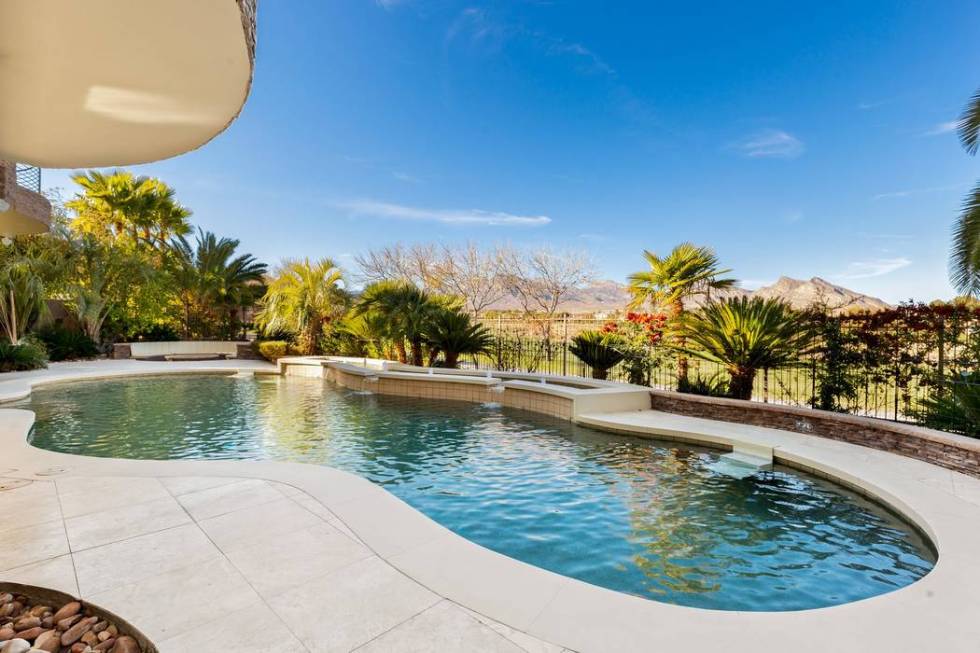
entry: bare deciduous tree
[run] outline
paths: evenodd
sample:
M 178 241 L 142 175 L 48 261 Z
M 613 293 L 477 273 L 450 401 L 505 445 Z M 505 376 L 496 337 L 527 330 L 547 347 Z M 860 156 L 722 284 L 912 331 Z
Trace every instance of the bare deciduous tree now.
M 406 245 L 399 243 L 357 255 L 354 260 L 360 270 L 360 279 L 367 283 L 382 281 L 407 281 L 421 289 L 432 292 L 440 292 L 441 281 L 439 277 L 438 250 L 435 244 L 420 244 Z
M 578 289 L 595 279 L 595 265 L 588 253 L 580 250 L 554 250 L 548 246 L 529 250 L 507 248 L 504 252 L 504 264 L 506 272 L 502 276 L 506 290 L 518 300 L 527 316 L 538 314 L 550 319 L 556 314 L 563 303 Z
M 438 264 L 441 293 L 463 297 L 467 310 L 477 317 L 487 308 L 503 298 L 507 292 L 502 281 L 503 248 L 482 249 L 475 243 L 469 242 L 464 245 L 442 245 Z

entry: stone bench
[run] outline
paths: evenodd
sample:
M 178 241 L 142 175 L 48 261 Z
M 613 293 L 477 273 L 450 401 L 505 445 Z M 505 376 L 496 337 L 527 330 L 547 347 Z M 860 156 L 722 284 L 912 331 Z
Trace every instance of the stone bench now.
M 233 341 L 170 341 L 168 342 L 144 342 L 118 343 L 113 346 L 113 358 L 120 359 L 131 358 L 143 360 L 169 360 L 176 361 L 228 359 L 258 359 L 251 342 Z

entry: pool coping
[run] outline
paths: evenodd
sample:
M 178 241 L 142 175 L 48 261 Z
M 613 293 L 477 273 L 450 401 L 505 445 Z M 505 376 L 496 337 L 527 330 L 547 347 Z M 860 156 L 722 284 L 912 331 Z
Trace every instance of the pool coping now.
M 974 612 L 980 596 L 980 480 L 916 460 L 881 451 L 804 434 L 649 411 L 580 414 L 576 423 L 628 434 L 735 447 L 741 443 L 772 448 L 775 458 L 845 482 L 874 496 L 906 516 L 929 536 L 940 554 L 935 569 L 914 584 L 886 594 L 838 606 L 793 612 L 727 612 L 677 606 L 628 595 L 546 571 L 488 550 L 440 526 L 387 491 L 358 476 L 332 468 L 298 463 L 235 461 L 154 461 L 95 458 L 38 450 L 26 441 L 34 414 L 22 409 L 0 409 L 0 468 L 16 468 L 3 475 L 41 479 L 48 468 L 66 467 L 65 476 L 228 476 L 279 481 L 306 492 L 338 516 L 370 548 L 386 562 L 443 597 L 528 634 L 577 651 L 640 650 L 757 651 L 760 645 L 803 651 L 974 651 L 980 632 Z M 107 361 L 28 374 L 0 383 L 0 398 L 11 397 L 40 384 L 134 375 L 258 372 L 276 372 L 273 367 L 245 361 L 154 363 L 116 366 Z

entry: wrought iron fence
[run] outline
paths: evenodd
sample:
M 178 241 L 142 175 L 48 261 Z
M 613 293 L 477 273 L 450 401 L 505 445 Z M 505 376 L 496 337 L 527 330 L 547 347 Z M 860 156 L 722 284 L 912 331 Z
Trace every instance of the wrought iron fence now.
M 36 193 L 41 193 L 41 168 L 22 164 L 16 164 L 15 171 L 17 185 Z
M 906 422 L 920 422 L 921 401 L 958 383 L 956 373 L 980 367 L 980 319 L 972 317 L 965 320 L 942 320 L 930 324 L 915 337 L 910 337 L 908 324 L 904 322 L 867 329 L 846 321 L 840 323 L 850 340 L 847 357 L 840 367 L 841 388 L 831 388 L 834 409 L 860 415 Z M 600 328 L 610 320 L 583 318 L 562 318 L 547 320 L 492 318 L 483 322 L 495 336 L 490 353 L 462 358 L 465 366 L 480 368 L 588 377 L 592 370 L 571 353 L 569 346 L 572 338 L 581 331 Z M 818 352 L 803 356 L 795 366 L 776 370 L 759 370 L 754 383 L 753 400 L 786 405 L 824 407 L 829 362 L 826 348 Z M 645 384 L 658 389 L 677 390 L 677 356 L 664 347 L 651 345 L 640 377 Z M 700 383 L 703 390 L 715 384 L 724 387 L 728 377 L 721 365 L 689 357 L 688 380 Z M 637 380 L 637 370 L 623 362 L 609 371 L 609 380 Z

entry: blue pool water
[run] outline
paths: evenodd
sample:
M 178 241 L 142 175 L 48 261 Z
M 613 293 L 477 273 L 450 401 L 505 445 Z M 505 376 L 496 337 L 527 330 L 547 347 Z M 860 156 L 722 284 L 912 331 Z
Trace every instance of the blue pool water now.
M 352 393 L 315 379 L 269 377 L 253 379 L 196 376 L 84 382 L 39 389 L 21 405 L 38 413 L 32 443 L 45 449 L 98 456 L 151 459 L 237 459 L 295 461 L 334 466 L 369 478 L 460 535 L 496 551 L 546 569 L 612 589 L 670 603 L 725 610 L 794 610 L 839 604 L 895 590 L 925 575 L 936 562 L 932 549 L 914 529 L 883 507 L 828 481 L 785 467 L 737 480 L 711 470 L 718 453 L 696 447 L 608 434 L 520 411 L 453 402 L 431 402 Z

